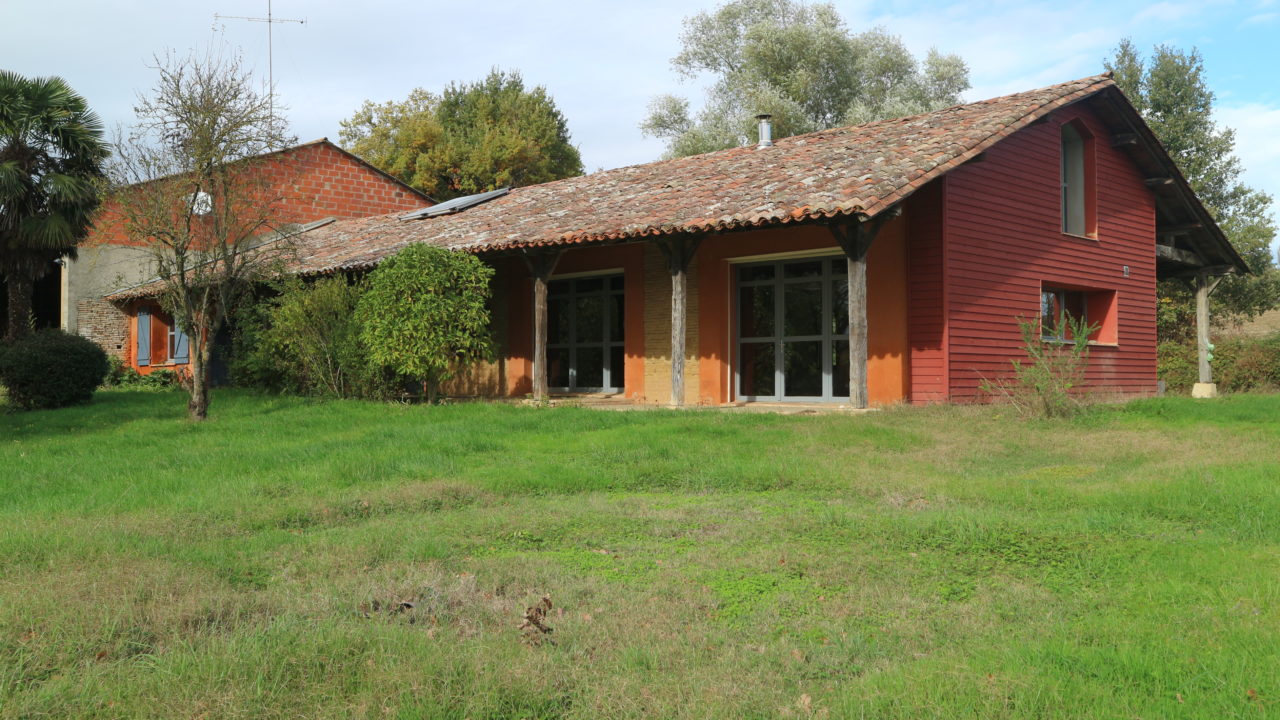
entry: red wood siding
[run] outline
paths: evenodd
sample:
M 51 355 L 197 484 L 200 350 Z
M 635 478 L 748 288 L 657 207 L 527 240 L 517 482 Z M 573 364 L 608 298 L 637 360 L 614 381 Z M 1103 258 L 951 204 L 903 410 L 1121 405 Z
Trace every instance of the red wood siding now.
M 945 245 L 943 215 L 945 192 L 944 177 L 920 189 L 906 204 L 904 211 L 907 240 L 907 282 L 908 300 L 907 323 L 910 358 L 909 400 L 915 405 L 947 400 L 947 378 L 945 294 L 943 275 Z
M 1096 390 L 1146 394 L 1156 390 L 1155 317 L 1154 198 L 1130 158 L 1111 146 L 1109 133 L 1084 103 L 1064 108 L 988 150 L 982 162 L 968 164 L 950 173 L 945 180 L 945 294 L 950 393 L 953 400 L 980 399 L 981 382 L 1008 374 L 1010 359 L 1021 356 L 1018 318 L 1037 319 L 1041 286 L 1112 291 L 1117 294 L 1116 345 L 1093 347 L 1086 381 Z M 1062 124 L 1075 121 L 1093 134 L 1091 165 L 1096 171 L 1097 238 L 1074 237 L 1061 233 L 1060 136 Z

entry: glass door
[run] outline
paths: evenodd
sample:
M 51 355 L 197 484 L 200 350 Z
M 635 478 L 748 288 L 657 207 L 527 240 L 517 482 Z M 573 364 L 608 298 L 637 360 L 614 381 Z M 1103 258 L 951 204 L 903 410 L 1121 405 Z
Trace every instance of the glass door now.
M 624 329 L 625 325 L 623 275 L 611 275 L 551 281 L 548 286 L 548 383 L 551 389 L 562 392 L 622 392 L 624 385 Z
M 847 261 L 840 257 L 821 258 L 743 265 L 738 268 L 738 316 L 737 396 L 743 400 L 840 401 L 848 396 Z

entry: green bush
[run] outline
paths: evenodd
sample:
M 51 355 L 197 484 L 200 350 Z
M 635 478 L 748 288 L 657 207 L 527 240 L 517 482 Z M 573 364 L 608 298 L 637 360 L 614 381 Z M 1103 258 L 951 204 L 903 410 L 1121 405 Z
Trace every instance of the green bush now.
M 357 315 L 363 344 L 374 364 L 388 368 L 407 381 L 422 383 L 429 400 L 435 402 L 441 384 L 467 365 L 491 356 L 492 348 L 488 303 L 493 270 L 473 255 L 424 244 L 414 244 L 383 262 L 369 277 L 369 289 L 358 302 Z
M 6 388 L 10 402 L 24 409 L 53 408 L 88 402 L 96 388 L 101 385 L 109 370 L 107 355 L 100 347 L 85 338 L 56 330 L 43 330 L 31 334 L 0 349 L 0 381 Z
M 294 277 L 284 281 L 277 296 L 263 300 L 238 316 L 233 378 L 237 383 L 280 392 L 337 397 L 386 398 L 396 393 L 394 377 L 370 361 L 362 343 L 355 315 L 356 306 L 364 291 L 364 282 L 351 283 L 341 276 L 306 283 Z
M 165 390 L 181 387 L 181 379 L 178 374 L 170 370 L 157 370 L 147 374 L 143 374 L 124 363 L 122 359 L 117 356 L 108 356 L 108 363 L 109 370 L 102 384 L 104 388 L 136 390 Z
M 1255 390 L 1280 390 L 1280 333 L 1262 338 L 1223 338 L 1215 341 L 1211 366 L 1215 381 L 1222 392 L 1245 392 Z M 1185 393 L 1198 381 L 1198 361 L 1197 348 L 1194 343 L 1180 343 L 1166 342 L 1158 346 L 1158 373 L 1170 392 Z
M 1084 319 L 1074 318 L 1064 314 L 1059 319 L 1059 324 L 1066 327 L 1072 340 L 1065 342 L 1042 339 L 1039 320 L 1018 320 L 1026 362 L 1016 359 L 1011 361 L 1012 377 L 983 382 L 981 389 L 996 399 L 1010 403 L 1021 413 L 1028 416 L 1057 417 L 1070 417 L 1081 411 L 1086 403 L 1082 391 L 1088 360 L 1088 337 L 1096 331 L 1098 326 L 1088 324 Z

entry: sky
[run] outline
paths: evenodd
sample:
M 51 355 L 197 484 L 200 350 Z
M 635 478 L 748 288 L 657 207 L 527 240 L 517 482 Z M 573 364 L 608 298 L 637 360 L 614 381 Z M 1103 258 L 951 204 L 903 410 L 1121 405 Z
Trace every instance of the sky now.
M 545 86 L 565 115 L 588 172 L 651 161 L 662 153 L 663 142 L 642 136 L 638 128 L 651 98 L 664 92 L 700 99 L 700 81 L 682 81 L 671 68 L 685 16 L 718 6 L 716 0 L 581 1 L 491 0 L 483 4 L 376 0 L 272 0 L 273 17 L 307 21 L 272 25 L 272 66 L 279 100 L 299 140 L 338 139 L 339 124 L 365 101 L 402 100 L 415 86 L 438 92 L 450 82 L 479 80 L 492 68 L 521 70 L 527 84 Z M 1103 61 L 1121 38 L 1130 37 L 1144 52 L 1158 43 L 1202 51 L 1209 85 L 1217 95 L 1217 120 L 1235 129 L 1246 182 L 1280 199 L 1280 0 L 1167 0 L 1163 2 L 1000 0 L 978 2 L 834 0 L 851 30 L 880 26 L 897 35 L 920 58 L 931 47 L 961 56 L 969 65 L 973 87 L 964 98 L 977 100 L 1101 73 Z M 240 48 L 248 64 L 265 78 L 268 68 L 267 23 L 214 16 L 265 17 L 269 0 L 0 0 L 0 67 L 26 75 L 60 75 L 85 96 L 110 127 L 131 124 L 137 95 L 154 86 L 153 57 L 170 49 L 184 52 L 218 43 Z

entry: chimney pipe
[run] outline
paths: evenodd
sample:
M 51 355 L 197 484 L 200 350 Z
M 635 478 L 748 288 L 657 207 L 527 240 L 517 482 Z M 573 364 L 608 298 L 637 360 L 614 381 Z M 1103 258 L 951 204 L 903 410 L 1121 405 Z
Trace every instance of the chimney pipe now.
M 771 114 L 761 114 L 756 116 L 759 122 L 758 143 L 758 148 L 764 148 L 773 146 L 772 135 Z

